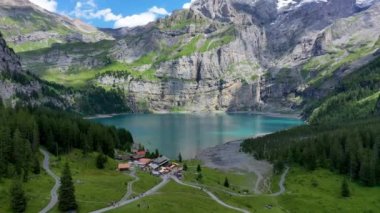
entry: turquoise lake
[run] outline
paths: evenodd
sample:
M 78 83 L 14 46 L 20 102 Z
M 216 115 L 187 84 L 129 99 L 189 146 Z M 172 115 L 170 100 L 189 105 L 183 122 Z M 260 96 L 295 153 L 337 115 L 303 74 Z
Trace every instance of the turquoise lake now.
M 196 154 L 200 150 L 230 141 L 256 136 L 262 134 L 270 133 L 303 124 L 302 120 L 290 118 L 272 117 L 271 116 L 243 113 L 230 114 L 220 113 L 207 113 L 185 114 L 177 113 L 179 114 L 127 114 L 110 117 L 92 119 L 93 121 L 107 125 L 113 125 L 119 128 L 124 128 L 129 130 L 132 134 L 135 141 L 142 144 L 152 152 L 157 148 L 161 153 L 171 158 L 176 158 L 180 152 L 185 159 L 194 158 Z

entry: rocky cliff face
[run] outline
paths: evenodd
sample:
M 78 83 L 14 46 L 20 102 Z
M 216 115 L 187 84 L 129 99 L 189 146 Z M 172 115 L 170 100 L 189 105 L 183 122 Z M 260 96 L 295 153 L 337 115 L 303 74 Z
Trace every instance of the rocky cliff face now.
M 21 65 L 19 58 L 7 45 L 0 33 L 0 98 L 5 105 L 14 106 L 17 104 L 35 106 L 41 106 L 41 105 L 64 109 L 67 107 L 65 100 L 54 91 L 55 88 L 51 88 L 36 77 L 27 72 L 23 71 Z
M 94 42 L 106 39 L 113 39 L 112 37 L 98 30 L 94 27 L 84 23 L 79 20 L 73 20 L 63 16 L 49 12 L 31 3 L 27 0 L 2 0 L 0 3 L 0 29 L 9 45 L 14 48 L 16 52 L 28 51 L 42 48 L 49 47 L 54 43 L 81 42 Z
M 86 70 L 95 74 L 87 80 L 98 86 L 123 89 L 128 106 L 136 111 L 147 109 L 160 111 L 171 110 L 211 111 L 216 110 L 252 110 L 293 111 L 301 108 L 304 100 L 311 98 L 321 98 L 339 82 L 340 77 L 352 71 L 357 66 L 370 61 L 375 52 L 380 48 L 380 4 L 376 1 L 358 2 L 354 0 L 318 0 L 312 1 L 296 0 L 291 4 L 281 4 L 275 0 L 199 0 L 188 10 L 178 11 L 169 17 L 143 27 L 113 31 L 111 33 L 117 37 L 117 41 L 102 41 L 89 45 L 59 45 L 43 51 L 33 51 L 22 54 L 23 66 L 37 73 L 43 70 L 64 75 L 78 75 Z

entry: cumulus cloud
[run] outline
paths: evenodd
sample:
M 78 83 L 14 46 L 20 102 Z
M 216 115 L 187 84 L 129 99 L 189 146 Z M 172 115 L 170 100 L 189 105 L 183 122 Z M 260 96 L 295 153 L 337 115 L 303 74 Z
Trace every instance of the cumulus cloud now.
M 120 14 L 116 14 L 109 8 L 98 10 L 94 0 L 89 0 L 83 1 L 84 0 L 77 2 L 74 11 L 71 12 L 72 15 L 78 18 L 91 19 L 101 19 L 107 22 L 114 21 L 114 28 L 127 27 L 133 27 L 145 25 L 153 21 L 162 16 L 165 16 L 171 14 L 164 8 L 160 8 L 155 6 L 146 11 L 141 13 L 128 16 L 124 16 Z
M 126 16 L 115 21 L 114 28 L 127 27 L 133 27 L 145 25 L 149 23 L 150 22 L 154 21 L 161 16 L 169 15 L 170 14 L 167 10 L 163 8 L 159 8 L 155 6 L 154 6 L 147 11 L 139 14 L 135 14 L 130 16 Z
M 28 0 L 32 3 L 42 8 L 52 12 L 56 12 L 57 8 L 57 1 L 55 0 Z
M 191 1 L 186 3 L 183 5 L 183 9 L 189 9 L 191 7 L 192 3 L 193 3 L 197 0 L 191 0 Z

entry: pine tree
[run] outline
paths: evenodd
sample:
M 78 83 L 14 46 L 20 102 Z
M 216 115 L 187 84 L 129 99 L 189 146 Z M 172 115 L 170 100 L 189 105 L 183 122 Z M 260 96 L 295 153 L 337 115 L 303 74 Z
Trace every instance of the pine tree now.
M 32 153 L 31 149 L 31 145 L 29 142 L 22 138 L 20 131 L 17 128 L 14 133 L 13 142 L 14 147 L 13 150 L 13 155 L 14 163 L 16 168 L 16 172 L 20 175 L 23 174 L 24 178 L 24 180 L 27 180 L 27 177 L 30 164 L 29 162 L 31 159 Z
M 22 185 L 19 181 L 15 181 L 12 185 L 10 190 L 11 202 L 11 207 L 13 212 L 16 213 L 20 213 L 25 212 L 27 204 L 27 202 L 24 191 L 22 187 Z
M 188 170 L 188 167 L 186 163 L 183 165 L 183 170 L 186 171 Z
M 341 193 L 342 197 L 349 197 L 351 196 L 350 191 L 347 180 L 345 177 L 344 179 L 341 186 Z
M 37 125 L 36 123 L 34 124 L 33 133 L 32 149 L 35 153 L 38 150 L 40 141 L 39 130 Z
M 372 158 L 371 153 L 367 151 L 363 154 L 361 164 L 360 166 L 359 177 L 362 182 L 363 183 L 368 186 L 372 186 L 374 183 L 374 173 L 375 169 L 374 167 L 374 163 L 372 163 L 371 158 Z
M 13 158 L 15 167 L 17 174 L 21 174 L 24 161 L 24 146 L 22 137 L 21 139 L 21 134 L 19 130 L 17 128 L 14 133 L 13 140 Z
M 40 174 L 40 169 L 41 171 L 40 167 L 40 163 L 39 160 L 37 156 L 34 156 L 33 161 L 33 173 L 36 174 Z
M 7 175 L 7 171 L 8 165 L 12 155 L 12 142 L 9 127 L 5 127 L 7 126 L 0 128 L 0 178 L 1 176 L 5 176 Z
M 59 210 L 63 212 L 72 211 L 77 209 L 78 208 L 75 197 L 75 191 L 71 175 L 70 169 L 68 163 L 66 163 L 63 170 L 61 180 L 61 185 L 59 189 L 59 193 L 58 202 L 59 200 L 58 206 Z
M 180 152 L 178 156 L 178 160 L 181 164 L 182 160 L 182 156 Z
M 105 167 L 105 165 L 107 161 L 107 157 L 103 154 L 98 154 L 97 158 L 96 159 L 96 167 L 99 169 L 104 169 Z
M 199 173 L 196 178 L 196 180 L 200 182 L 200 180 L 201 182 L 203 177 L 202 173 Z
M 284 161 L 279 160 L 275 162 L 273 168 L 275 174 L 279 174 L 284 170 L 285 166 L 283 162 Z
M 224 185 L 225 187 L 229 188 L 230 185 L 229 184 L 228 178 L 226 177 L 225 176 Z
M 202 170 L 200 164 L 198 164 L 197 167 L 197 172 L 199 172 L 199 174 Z

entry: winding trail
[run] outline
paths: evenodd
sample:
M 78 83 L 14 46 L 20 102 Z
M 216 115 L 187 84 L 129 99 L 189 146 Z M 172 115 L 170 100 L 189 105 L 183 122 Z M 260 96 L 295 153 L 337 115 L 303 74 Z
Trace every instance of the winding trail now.
M 285 181 L 286 183 L 286 177 L 288 173 L 290 168 L 288 167 L 286 167 L 285 171 L 284 171 L 278 184 L 280 188 L 281 189 L 277 192 L 269 194 L 247 194 L 249 195 L 233 192 L 223 189 L 217 187 L 213 187 L 200 184 L 191 183 L 191 185 L 204 188 L 212 188 L 212 189 L 220 191 L 233 196 L 240 197 L 249 197 L 268 196 L 275 196 L 273 197 L 279 196 L 286 192 Z
M 164 186 L 170 181 L 170 178 L 168 176 L 164 176 L 162 181 L 158 184 L 147 191 L 134 198 L 130 199 L 123 200 L 123 199 L 111 206 L 98 210 L 91 212 L 92 213 L 101 213 L 109 211 L 123 206 L 131 203 L 145 197 L 153 194 L 159 190 Z
M 254 189 L 255 194 L 259 195 L 262 194 L 261 190 L 259 188 L 264 179 L 262 174 L 256 170 L 255 169 L 251 170 L 254 172 L 257 178 Z
M 286 167 L 286 168 L 282 175 L 281 174 L 281 178 L 278 185 L 279 185 L 280 189 L 278 192 L 270 194 L 269 196 L 278 196 L 286 192 L 285 184 L 286 178 L 287 175 L 289 171 L 289 167 Z
M 126 193 L 121 200 L 122 201 L 128 200 L 128 198 L 132 195 L 133 191 L 133 184 L 141 179 L 137 176 L 136 175 L 136 169 L 133 169 L 131 173 L 127 174 L 130 176 L 135 179 L 132 181 L 128 182 L 127 191 Z
M 58 200 L 58 196 L 57 192 L 61 184 L 60 179 L 50 168 L 50 163 L 49 165 L 50 158 L 50 154 L 45 150 L 41 148 L 40 147 L 40 152 L 44 155 L 43 166 L 43 168 L 48 174 L 50 176 L 55 180 L 55 184 L 50 193 L 51 197 L 49 204 L 39 212 L 42 213 L 46 213 L 49 211 L 57 204 Z
M 194 188 L 199 189 L 203 191 L 209 195 L 212 199 L 221 205 L 228 208 L 241 212 L 246 213 L 250 213 L 250 212 L 244 209 L 243 209 L 229 205 L 225 203 L 221 200 L 215 195 L 211 192 L 206 189 L 203 188 L 198 186 L 186 183 L 185 183 L 181 181 L 176 177 L 175 176 L 171 176 L 172 179 L 179 184 L 182 185 Z

